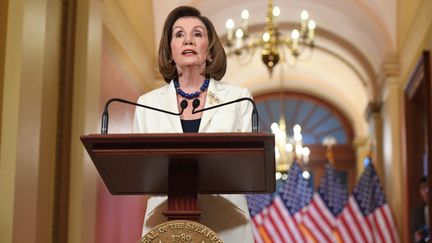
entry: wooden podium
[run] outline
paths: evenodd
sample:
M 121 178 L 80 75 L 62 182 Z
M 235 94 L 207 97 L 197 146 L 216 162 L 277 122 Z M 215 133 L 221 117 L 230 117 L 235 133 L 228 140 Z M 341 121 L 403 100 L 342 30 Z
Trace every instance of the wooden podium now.
M 109 191 L 114 195 L 164 194 L 168 196 L 168 207 L 164 214 L 169 220 L 181 219 L 199 221 L 200 213 L 197 201 L 199 194 L 233 194 L 256 193 L 271 193 L 275 191 L 275 170 L 274 135 L 264 133 L 170 133 L 148 134 L 96 134 L 81 136 L 81 140 Z

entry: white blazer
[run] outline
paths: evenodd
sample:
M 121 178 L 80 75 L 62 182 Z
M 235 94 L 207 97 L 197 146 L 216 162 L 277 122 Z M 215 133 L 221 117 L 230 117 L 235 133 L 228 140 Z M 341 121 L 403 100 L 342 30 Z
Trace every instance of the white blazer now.
M 253 237 L 247 203 L 244 195 L 224 195 L 199 195 L 199 204 L 202 215 L 201 223 L 213 230 L 220 236 L 225 243 L 236 242 L 240 242 L 244 243 L 253 242 Z M 247 101 L 244 101 L 207 111 L 202 114 L 199 132 L 251 132 L 251 117 L 253 105 Z M 183 133 L 179 116 L 166 114 L 148 109 L 137 107 L 135 113 L 133 132 L 138 133 Z M 252 98 L 251 92 L 247 89 L 232 85 L 219 81 L 211 80 L 207 91 L 207 95 L 204 107 L 210 107 L 222 103 L 228 102 L 242 97 Z M 176 92 L 173 82 L 162 87 L 149 92 L 139 97 L 138 103 L 162 109 L 173 112 L 178 112 Z M 148 199 L 146 214 L 143 226 L 143 235 L 154 227 L 166 221 L 161 212 L 166 209 L 167 196 L 153 196 Z
M 252 104 L 247 101 L 240 102 L 203 112 L 199 129 L 199 132 L 251 132 L 251 122 Z M 137 107 L 135 113 L 134 131 L 142 133 L 154 132 L 155 133 L 183 133 L 180 120 L 178 116 L 171 115 L 139 107 Z M 250 90 L 218 81 L 211 80 L 207 92 L 206 102 L 204 107 L 210 107 L 222 103 L 228 102 L 236 99 L 245 97 L 252 98 Z M 138 103 L 162 109 L 173 112 L 178 112 L 176 93 L 173 82 L 162 87 L 149 92 L 138 98 Z

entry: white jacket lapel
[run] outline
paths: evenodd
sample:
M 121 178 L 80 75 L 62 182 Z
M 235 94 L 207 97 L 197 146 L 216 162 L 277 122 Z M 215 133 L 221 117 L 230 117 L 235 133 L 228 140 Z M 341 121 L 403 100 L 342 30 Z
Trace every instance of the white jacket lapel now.
M 211 107 L 222 103 L 225 102 L 226 97 L 227 93 L 227 90 L 222 87 L 223 86 L 218 85 L 217 81 L 213 80 L 211 80 L 207 91 L 207 95 L 204 108 Z M 203 112 L 199 129 L 199 132 L 205 132 L 208 130 L 209 124 L 214 114 L 217 112 L 218 108 L 206 111 Z
M 159 101 L 163 110 L 177 113 L 178 112 L 177 97 L 173 82 L 171 82 L 166 88 L 161 90 L 161 94 L 162 95 L 158 96 L 160 100 Z M 158 122 L 170 122 L 173 129 L 173 132 L 179 132 L 179 133 L 183 132 L 181 125 L 180 118 L 181 117 L 177 116 L 168 114 L 166 116 L 168 121 L 155 121 Z

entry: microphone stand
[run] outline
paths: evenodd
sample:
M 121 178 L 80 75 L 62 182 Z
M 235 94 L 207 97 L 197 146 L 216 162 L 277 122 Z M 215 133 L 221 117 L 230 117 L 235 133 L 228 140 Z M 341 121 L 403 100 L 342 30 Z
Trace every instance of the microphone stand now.
M 107 134 L 108 132 L 108 122 L 109 118 L 108 111 L 108 107 L 110 103 L 115 101 L 145 108 L 173 115 L 179 115 L 183 114 L 183 112 L 188 105 L 188 103 L 186 100 L 182 100 L 180 104 L 181 108 L 182 108 L 180 112 L 178 113 L 167 111 L 153 107 L 148 106 L 133 102 L 124 99 L 118 98 L 111 98 L 111 99 L 107 101 L 105 105 L 104 110 L 102 117 L 101 128 L 101 134 Z
M 199 110 L 195 110 L 199 105 L 200 101 L 197 99 L 196 98 L 193 102 L 193 107 L 192 114 L 193 114 L 206 111 L 212 109 L 213 109 L 227 105 L 238 102 L 244 101 L 246 100 L 251 102 L 253 106 L 252 115 L 252 119 L 251 117 L 252 123 L 252 132 L 257 133 L 258 131 L 258 114 L 255 101 L 253 99 L 244 97 L 245 98 L 240 98 L 232 101 L 220 104 L 210 107 L 204 108 Z

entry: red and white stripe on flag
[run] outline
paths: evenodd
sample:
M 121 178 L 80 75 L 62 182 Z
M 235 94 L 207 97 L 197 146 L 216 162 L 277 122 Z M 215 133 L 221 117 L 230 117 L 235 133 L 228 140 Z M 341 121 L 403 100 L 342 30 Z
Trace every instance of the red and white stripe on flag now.
M 252 224 L 254 232 L 255 241 L 260 243 L 269 242 L 279 243 L 292 242 L 307 242 L 306 238 L 301 232 L 299 226 L 299 222 L 300 217 L 295 217 L 296 215 L 291 216 L 279 196 L 275 196 L 271 205 L 264 209 L 261 213 L 256 215 L 252 220 Z M 266 232 L 262 232 L 263 229 Z
M 385 204 L 377 209 L 367 217 L 364 217 L 354 198 L 350 195 L 348 203 L 342 212 L 338 217 L 337 222 L 337 228 L 339 231 L 343 242 L 349 243 L 360 242 L 395 243 L 399 242 L 395 225 L 389 208 L 387 204 Z
M 319 194 L 315 192 L 312 199 L 311 203 L 303 210 L 303 223 L 317 242 L 336 242 L 333 232 L 336 226 L 336 219 L 327 207 Z

